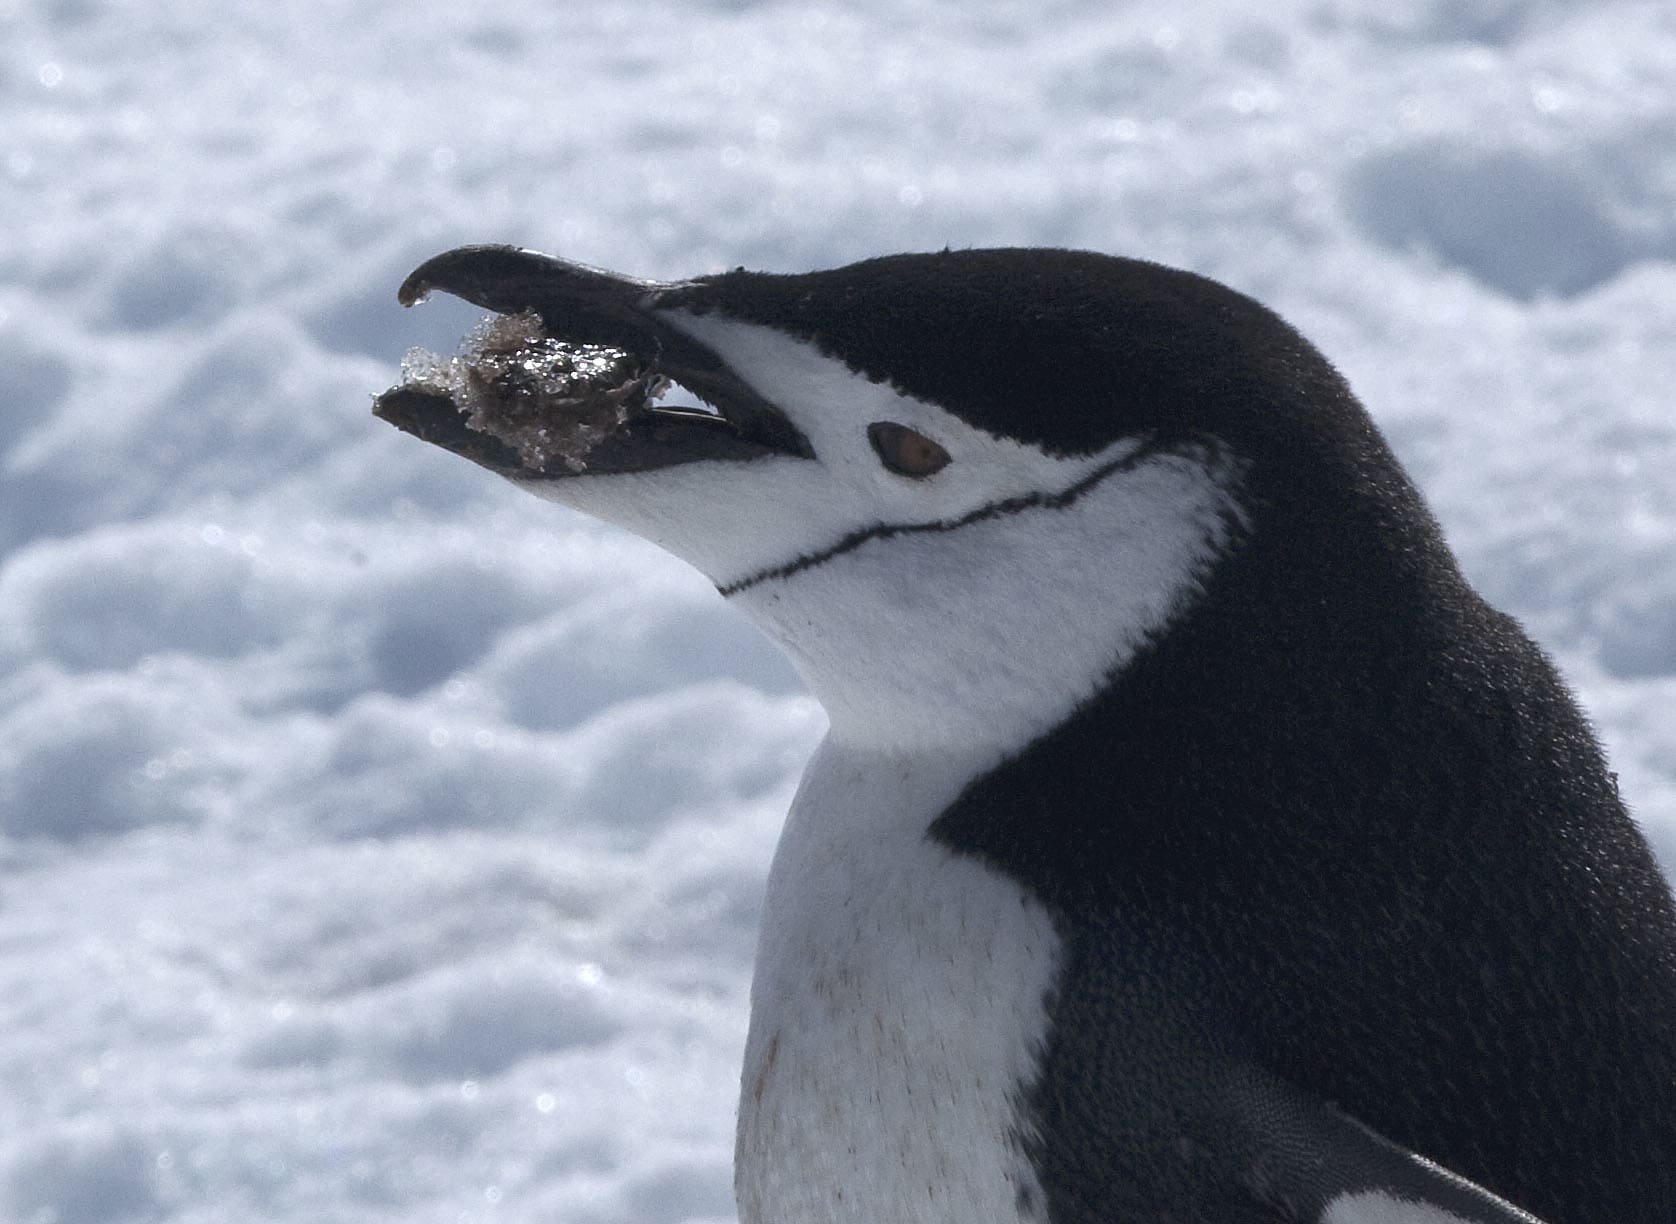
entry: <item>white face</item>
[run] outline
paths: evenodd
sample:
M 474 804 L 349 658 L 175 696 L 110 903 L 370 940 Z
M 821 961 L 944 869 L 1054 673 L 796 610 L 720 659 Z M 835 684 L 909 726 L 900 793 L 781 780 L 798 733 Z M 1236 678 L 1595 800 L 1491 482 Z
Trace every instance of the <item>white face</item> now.
M 701 462 L 643 472 L 528 483 L 530 490 L 628 529 L 695 565 L 781 644 L 828 712 L 835 740 L 903 750 L 958 748 L 988 753 L 1017 747 L 1063 719 L 1111 675 L 1194 594 L 1242 515 L 1234 498 L 1237 464 L 1211 444 L 1187 454 L 1145 451 L 1140 437 L 1121 438 L 1098 454 L 1064 458 L 978 430 L 932 404 L 905 396 L 776 331 L 719 316 L 669 312 L 667 320 L 707 346 L 804 432 L 816 458 L 767 457 L 743 463 Z M 869 441 L 868 425 L 882 421 L 907 426 L 940 444 L 951 460 L 930 476 L 911 478 L 887 469 Z

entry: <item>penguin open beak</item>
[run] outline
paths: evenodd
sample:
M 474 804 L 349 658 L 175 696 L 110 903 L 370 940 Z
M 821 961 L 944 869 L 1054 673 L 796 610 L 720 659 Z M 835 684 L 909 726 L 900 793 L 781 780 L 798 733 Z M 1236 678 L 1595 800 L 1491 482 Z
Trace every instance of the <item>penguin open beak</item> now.
M 803 434 L 709 350 L 677 330 L 657 308 L 673 292 L 691 286 L 637 280 L 508 245 L 458 247 L 423 262 L 400 286 L 397 300 L 410 307 L 438 288 L 512 320 L 487 354 L 482 332 L 478 348 L 376 397 L 373 413 L 406 432 L 512 479 L 535 480 L 644 471 L 698 461 L 745 461 L 775 455 L 812 458 L 812 449 Z M 714 410 L 660 405 L 656 398 L 669 383 L 677 383 Z

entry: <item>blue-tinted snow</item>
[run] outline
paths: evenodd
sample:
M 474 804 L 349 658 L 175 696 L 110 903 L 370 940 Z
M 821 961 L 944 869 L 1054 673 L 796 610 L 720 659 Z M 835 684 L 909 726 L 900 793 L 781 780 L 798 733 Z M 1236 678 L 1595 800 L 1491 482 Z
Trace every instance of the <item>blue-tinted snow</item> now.
M 456 242 L 512 241 L 650 277 L 746 265 L 794 271 L 890 250 L 990 243 L 1072 244 L 1186 264 L 1264 298 L 1305 328 L 1350 375 L 1430 495 L 1472 575 L 1558 654 L 1611 744 L 1626 792 L 1667 857 L 1676 844 L 1676 212 L 1676 13 L 1665 3 L 1365 0 L 1265 4 L 598 2 L 320 0 L 305 6 L 104 0 L 0 0 L 0 1141 L 0 1218 L 32 1224 L 537 1221 L 600 1224 L 730 1220 L 730 1127 L 758 893 L 778 820 L 823 719 L 775 656 L 693 575 L 648 548 L 537 502 L 371 418 L 367 407 L 410 344 L 448 351 L 476 313 L 446 300 L 403 313 L 393 290 L 415 261 Z

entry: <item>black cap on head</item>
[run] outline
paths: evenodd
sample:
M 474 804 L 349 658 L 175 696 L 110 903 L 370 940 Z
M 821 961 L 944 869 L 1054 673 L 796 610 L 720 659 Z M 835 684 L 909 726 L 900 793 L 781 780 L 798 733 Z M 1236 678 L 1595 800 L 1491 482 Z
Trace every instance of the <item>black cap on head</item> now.
M 660 304 L 721 313 L 804 338 L 853 369 L 952 411 L 977 427 L 1064 454 L 1095 453 L 1126 433 L 1186 434 L 1208 430 L 1235 444 L 1292 433 L 1293 418 L 1314 435 L 1333 417 L 1366 429 L 1366 419 L 1330 365 L 1307 341 L 1265 307 L 1207 278 L 1137 260 L 1068 250 L 990 249 L 885 256 L 826 271 L 787 275 L 735 271 L 692 282 L 665 293 Z

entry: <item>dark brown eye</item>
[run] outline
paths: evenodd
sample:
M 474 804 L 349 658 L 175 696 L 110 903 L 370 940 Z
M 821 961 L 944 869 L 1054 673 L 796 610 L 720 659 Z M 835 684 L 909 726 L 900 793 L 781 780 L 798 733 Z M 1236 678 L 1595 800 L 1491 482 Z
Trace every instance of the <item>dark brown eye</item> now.
M 905 426 L 891 422 L 875 422 L 868 426 L 868 438 L 884 465 L 893 472 L 912 478 L 923 478 L 938 471 L 950 462 L 950 456 L 937 442 Z

